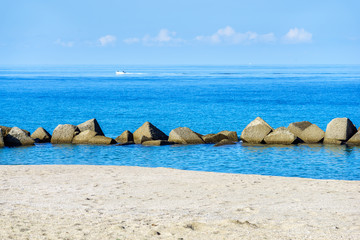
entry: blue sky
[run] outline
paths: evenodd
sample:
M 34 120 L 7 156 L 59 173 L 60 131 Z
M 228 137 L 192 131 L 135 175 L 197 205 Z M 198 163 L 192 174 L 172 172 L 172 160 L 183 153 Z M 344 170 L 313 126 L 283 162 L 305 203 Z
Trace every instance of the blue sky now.
M 360 1 L 354 0 L 325 1 L 257 0 L 246 1 L 226 0 L 216 1 L 190 0 L 151 0 L 112 1 L 108 0 L 95 1 L 87 0 L 57 0 L 49 1 L 1 0 L 0 15 L 0 64 L 250 64 L 360 64 Z

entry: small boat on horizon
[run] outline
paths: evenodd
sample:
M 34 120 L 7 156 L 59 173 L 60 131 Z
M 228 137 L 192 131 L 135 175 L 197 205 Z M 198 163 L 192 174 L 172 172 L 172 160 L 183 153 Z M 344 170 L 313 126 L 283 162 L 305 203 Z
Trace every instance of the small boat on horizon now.
M 116 71 L 116 75 L 120 75 L 125 74 L 127 73 L 124 71 Z

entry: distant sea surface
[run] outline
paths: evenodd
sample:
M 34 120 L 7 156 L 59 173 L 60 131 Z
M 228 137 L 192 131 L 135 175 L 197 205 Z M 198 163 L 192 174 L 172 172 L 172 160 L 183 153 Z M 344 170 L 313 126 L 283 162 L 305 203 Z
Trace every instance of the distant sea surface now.
M 214 133 L 224 130 L 238 131 L 238 136 L 250 121 L 260 116 L 274 128 L 288 125 L 292 122 L 308 120 L 324 130 L 329 121 L 337 117 L 349 117 L 356 126 L 360 127 L 360 65 L 254 66 L 118 66 L 112 65 L 18 66 L 0 66 L 0 125 L 17 126 L 32 132 L 41 126 L 51 133 L 58 124 L 70 123 L 76 125 L 92 118 L 96 118 L 107 136 L 115 138 L 125 130 L 133 132 L 148 120 L 167 134 L 176 127 L 186 126 L 201 134 Z M 123 165 L 153 167 L 166 167 L 191 170 L 328 179 L 360 180 L 360 147 L 320 145 L 270 146 L 246 146 L 240 143 L 234 146 L 216 147 L 209 145 L 148 147 L 135 145 L 127 146 L 96 146 L 39 144 L 34 147 L 6 148 L 0 149 L 0 164 L 68 164 Z M 125 70 L 127 74 L 115 76 L 115 70 Z

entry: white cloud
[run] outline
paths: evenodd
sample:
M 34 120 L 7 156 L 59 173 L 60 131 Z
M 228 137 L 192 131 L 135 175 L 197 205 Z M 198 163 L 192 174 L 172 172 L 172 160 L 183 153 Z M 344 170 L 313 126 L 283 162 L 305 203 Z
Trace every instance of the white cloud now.
M 138 38 L 126 38 L 128 39 L 124 39 L 123 41 L 128 44 L 131 44 L 140 42 L 140 39 Z
M 98 41 L 100 42 L 101 46 L 105 46 L 109 44 L 113 44 L 116 40 L 116 37 L 111 35 L 105 35 L 107 36 L 100 37 Z
M 259 36 L 260 40 L 263 42 L 272 42 L 276 41 L 276 37 L 274 33 L 269 33 L 267 34 L 263 34 Z
M 286 34 L 283 38 L 283 39 L 285 42 L 286 43 L 302 43 L 311 42 L 312 40 L 312 34 L 306 31 L 302 28 L 301 29 L 295 28 L 291 28 Z
M 175 32 L 170 32 L 169 30 L 165 29 L 161 29 L 157 36 L 153 39 L 154 41 L 161 42 L 168 42 L 174 39 L 174 38 L 176 34 Z
M 255 32 L 247 31 L 249 32 L 242 33 L 236 32 L 231 26 L 227 26 L 224 28 L 220 29 L 212 35 L 208 36 L 197 36 L 194 40 L 209 42 L 215 44 L 221 43 L 236 44 L 248 44 L 254 42 L 274 42 L 276 39 L 275 35 L 272 33 L 263 34 L 259 34 Z
M 145 45 L 161 45 L 159 46 L 168 45 L 174 45 L 185 42 L 184 40 L 180 38 L 176 38 L 176 32 L 172 32 L 166 29 L 161 29 L 157 35 L 156 36 L 146 35 L 145 36 L 141 38 L 136 38 L 138 37 L 124 39 L 123 41 L 128 44 L 140 43 L 140 42 L 144 44 Z
M 57 39 L 54 43 L 54 44 L 59 45 L 65 47 L 72 47 L 74 46 L 74 42 L 70 41 L 66 42 L 61 40 L 62 39 Z

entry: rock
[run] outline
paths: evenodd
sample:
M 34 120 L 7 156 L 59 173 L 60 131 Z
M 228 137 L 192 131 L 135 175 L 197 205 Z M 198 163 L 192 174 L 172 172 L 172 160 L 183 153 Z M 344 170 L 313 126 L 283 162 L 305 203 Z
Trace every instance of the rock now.
M 127 142 L 125 143 L 119 143 L 115 145 L 117 146 L 125 146 L 135 144 L 134 142 Z
M 228 139 L 234 142 L 238 142 L 239 140 L 238 141 L 238 136 L 236 131 L 229 131 L 225 130 L 218 133 L 221 134 L 222 134 L 226 136 L 227 138 Z
M 95 118 L 94 118 L 78 125 L 77 126 L 81 132 L 85 131 L 86 130 L 91 130 L 97 132 L 99 136 L 100 135 L 104 136 L 104 134 L 100 126 Z
M 171 145 L 175 144 L 176 143 L 165 140 L 149 140 L 151 141 L 146 141 L 142 143 L 142 145 L 147 146 L 156 146 Z
M 168 141 L 177 143 L 182 144 L 203 144 L 205 143 L 201 137 L 196 133 L 190 129 L 186 127 L 181 127 L 174 129 L 170 132 Z
M 50 142 L 51 138 L 51 136 L 44 128 L 40 127 L 39 128 L 35 130 L 36 131 L 31 134 L 31 138 L 35 140 L 35 142 L 40 143 L 46 143 Z
M 34 145 L 34 141 L 35 142 L 32 138 L 28 136 L 28 134 L 21 129 L 17 127 L 13 127 L 8 133 L 4 139 L 4 142 L 6 146 L 14 147 L 15 146 L 21 146 Z
M 327 126 L 325 134 L 324 143 L 331 144 L 340 144 L 347 141 L 348 140 L 357 132 L 357 130 L 353 123 L 347 118 L 336 118 L 332 120 L 331 120 L 329 124 Z
M 27 136 L 30 136 L 32 134 L 28 131 L 23 129 L 20 129 L 25 132 Z
M 307 121 L 303 121 L 301 122 L 296 122 L 292 123 L 288 126 L 288 130 L 303 141 L 303 142 L 308 143 L 317 143 L 322 141 L 325 135 L 325 132 L 316 125 L 311 123 Z
M 105 145 L 115 144 L 117 142 L 114 139 L 107 137 L 99 135 L 96 136 L 90 139 L 88 143 L 90 144 L 94 144 Z
M 97 135 L 98 133 L 92 130 L 86 130 L 82 132 L 81 132 L 73 138 L 72 143 L 75 144 L 88 144 L 90 140 L 91 139 Z
M 134 141 L 133 134 L 129 131 L 127 130 L 125 131 L 119 136 L 114 140 L 119 143 L 125 143 L 132 142 Z
M 300 134 L 301 136 L 302 131 L 303 131 L 307 128 L 313 124 L 308 121 L 304 121 L 300 122 L 296 122 L 289 124 L 288 129 L 290 131 L 295 135 L 299 137 Z
M 0 148 L 4 147 L 5 146 L 2 132 L 2 130 L 0 127 Z
M 0 128 L 2 131 L 3 137 L 4 137 L 10 132 L 11 128 L 12 127 L 0 126 Z
M 346 143 L 346 144 L 351 145 L 353 145 L 360 146 L 360 133 L 359 131 L 351 137 Z
M 328 144 L 341 145 L 345 142 L 344 141 L 335 139 L 325 139 L 324 137 L 323 143 L 326 144 Z
M 246 127 L 242 132 L 240 138 L 243 142 L 256 144 L 261 143 L 263 143 L 264 139 L 269 133 L 273 131 L 273 128 L 261 118 L 257 117 L 256 119 L 249 123 Z
M 264 138 L 265 143 L 270 144 L 280 144 L 289 145 L 297 142 L 297 137 L 285 127 L 280 127 L 276 129 Z
M 194 132 L 198 137 L 202 138 L 204 135 L 200 134 L 201 133 Z
M 1 126 L 0 127 L 1 130 L 2 128 L 3 136 L 4 137 L 10 132 L 12 128 L 11 127 Z M 30 136 L 30 132 L 26 130 L 22 129 L 20 130 L 24 131 L 28 136 Z
M 81 132 L 73 138 L 72 143 L 75 144 L 95 144 L 104 145 L 115 144 L 116 142 L 114 139 L 100 135 L 99 136 L 97 132 L 88 129 L 82 132 Z
M 68 144 L 72 143 L 73 138 L 77 135 L 80 131 L 77 126 L 69 124 L 65 124 L 63 125 L 59 125 L 54 129 L 51 140 L 51 143 L 56 144 Z
M 227 145 L 231 145 L 236 144 L 235 142 L 229 139 L 224 139 L 214 145 L 214 147 L 222 146 Z
M 143 135 L 138 139 L 138 144 L 141 144 L 146 141 L 151 141 L 152 139 Z
M 145 141 L 154 140 L 168 140 L 168 136 L 152 124 L 149 122 L 145 122 L 144 124 L 133 133 L 134 142 L 137 144 L 140 144 Z
M 206 143 L 217 143 L 224 139 L 228 139 L 227 136 L 226 136 L 222 134 L 218 133 L 216 134 L 209 134 L 202 136 L 203 141 Z

